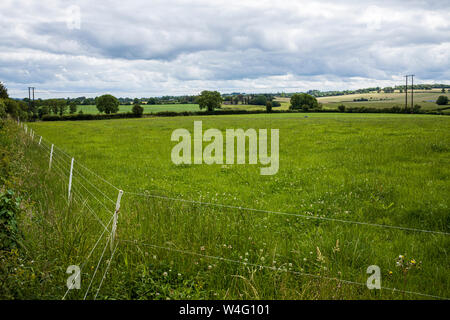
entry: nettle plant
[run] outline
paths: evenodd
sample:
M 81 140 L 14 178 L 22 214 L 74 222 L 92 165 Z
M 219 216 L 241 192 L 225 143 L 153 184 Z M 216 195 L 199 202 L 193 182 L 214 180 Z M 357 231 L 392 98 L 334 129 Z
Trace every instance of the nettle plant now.
M 17 247 L 17 239 L 19 232 L 17 225 L 17 217 L 20 210 L 20 204 L 21 200 L 19 197 L 15 197 L 15 193 L 11 190 L 7 190 L 6 192 L 0 192 L 0 250 L 10 250 Z

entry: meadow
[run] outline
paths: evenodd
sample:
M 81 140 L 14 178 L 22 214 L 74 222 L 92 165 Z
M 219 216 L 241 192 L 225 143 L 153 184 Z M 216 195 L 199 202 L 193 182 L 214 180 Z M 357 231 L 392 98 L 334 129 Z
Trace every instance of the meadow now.
M 405 101 L 405 94 L 397 91 L 392 93 L 376 92 L 360 94 L 353 94 L 337 96 L 323 97 L 318 97 L 318 102 L 323 104 L 323 109 L 337 109 L 338 106 L 342 104 L 348 107 L 359 107 L 361 106 L 375 108 L 390 108 L 394 106 L 404 107 Z M 444 106 L 438 106 L 435 102 L 440 95 L 444 95 L 450 98 L 449 92 L 443 93 L 438 89 L 434 89 L 432 90 L 414 90 L 414 104 L 417 104 L 421 106 L 423 110 L 433 110 Z M 288 108 L 289 104 L 289 98 L 278 98 L 277 100 L 282 103 L 282 108 Z M 409 91 L 408 96 L 408 105 L 411 105 L 411 95 Z M 367 101 L 354 101 L 354 99 L 360 99 L 362 98 L 369 100 Z
M 390 108 L 394 106 L 404 107 L 405 98 L 404 93 L 396 92 L 393 93 L 375 92 L 364 94 L 352 94 L 339 96 L 323 97 L 318 98 L 319 103 L 322 103 L 324 109 L 337 110 L 338 106 L 343 104 L 347 107 L 357 107 L 364 106 L 370 108 Z M 450 92 L 442 93 L 437 89 L 433 90 L 418 90 L 414 92 L 414 104 L 420 104 L 423 110 L 432 110 L 444 107 L 436 105 L 435 101 L 441 95 L 445 95 L 450 98 Z M 149 105 L 141 104 L 144 109 L 144 114 L 149 114 L 164 111 L 176 112 L 191 111 L 200 111 L 198 104 L 177 104 Z M 222 110 L 265 110 L 266 106 L 256 105 L 245 105 L 241 104 L 235 105 L 228 105 L 222 104 Z M 274 110 L 289 110 L 290 98 L 277 97 L 275 100 L 280 102 L 282 106 L 274 108 Z M 95 105 L 79 105 L 77 110 L 86 113 L 97 114 L 98 111 Z M 132 105 L 120 105 L 118 113 L 131 112 Z M 368 101 L 352 101 L 355 99 L 360 99 L 362 98 L 368 99 Z M 409 105 L 411 96 L 409 94 L 408 99 Z
M 450 297 L 449 249 L 450 245 L 450 117 L 424 115 L 336 114 L 298 114 L 278 114 L 157 118 L 93 121 L 28 123 L 29 127 L 44 138 L 41 147 L 22 134 L 21 139 L 29 166 L 26 187 L 34 205 L 23 221 L 24 242 L 34 269 L 41 272 L 40 281 L 28 279 L 21 295 L 36 298 L 61 298 L 65 292 L 65 269 L 72 264 L 82 265 L 82 290 L 71 290 L 66 297 L 70 299 L 82 298 L 92 276 L 92 288 L 100 287 L 98 299 L 385 299 Z M 170 141 L 172 130 L 179 128 L 193 129 L 193 120 L 203 120 L 203 129 L 252 128 L 276 128 L 280 130 L 280 169 L 274 176 L 260 176 L 259 165 L 174 165 L 169 157 L 175 142 Z M 117 188 L 124 190 L 119 217 L 117 251 L 110 251 L 104 237 L 89 259 L 85 259 L 104 228 L 108 229 L 118 192 Z M 369 265 L 380 266 L 384 290 L 370 290 L 365 286 Z M 67 202 L 68 173 L 71 155 L 75 158 L 72 203 Z M 51 142 L 56 145 L 53 168 L 48 171 L 48 160 Z M 396 226 L 418 230 L 395 229 L 388 226 Z M 94 298 L 95 290 L 91 290 L 86 297 Z M 400 255 L 405 257 L 398 265 Z

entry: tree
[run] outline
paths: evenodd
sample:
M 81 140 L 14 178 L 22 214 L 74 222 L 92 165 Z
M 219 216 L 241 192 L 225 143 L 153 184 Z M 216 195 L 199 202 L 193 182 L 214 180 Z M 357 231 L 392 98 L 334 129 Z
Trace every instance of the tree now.
M 119 103 L 118 99 L 111 95 L 107 94 L 101 96 L 96 99 L 96 106 L 99 111 L 100 112 L 104 112 L 107 114 L 113 113 L 117 113 L 119 110 Z
M 271 104 L 272 102 L 272 107 L 275 107 L 273 108 L 277 107 L 281 107 L 281 103 L 278 101 L 272 101 Z
M 196 99 L 196 101 L 199 105 L 200 109 L 205 109 L 206 107 L 207 111 L 212 111 L 216 108 L 221 108 L 222 98 L 219 92 L 215 91 L 209 91 L 205 90 L 201 92 L 201 93 Z
M 77 105 L 76 101 L 71 101 L 69 107 L 70 114 L 72 114 L 76 113 L 77 109 Z
M 441 92 L 443 93 L 447 92 L 445 90 L 445 88 L 442 88 Z
M 9 98 L 8 91 L 7 93 L 7 88 L 4 86 L 2 82 L 0 82 L 0 97 L 1 99 L 5 99 Z
M 291 105 L 291 109 L 304 109 L 302 110 L 306 111 L 309 109 L 314 109 L 319 107 L 319 105 L 316 98 L 308 94 L 302 93 L 298 94 L 298 93 L 294 94 L 293 94 L 290 100 Z
M 65 112 L 67 108 L 67 104 L 66 100 L 62 99 L 58 100 L 57 101 L 57 109 L 60 116 L 62 116 Z
M 449 99 L 448 98 L 447 96 L 439 96 L 437 100 L 436 99 L 436 104 L 439 105 L 445 105 L 447 104 Z
M 0 100 L 0 119 L 6 118 L 7 115 L 6 110 L 6 106 L 2 100 Z
M 266 96 L 262 95 L 259 95 L 251 99 L 250 104 L 255 105 L 266 105 L 267 101 L 267 100 Z
M 266 104 L 266 112 L 268 113 L 272 112 L 272 102 L 268 101 Z
M 341 112 L 345 112 L 346 106 L 342 104 L 338 106 L 338 110 Z
M 138 104 L 134 104 L 132 108 L 132 112 L 135 116 L 140 117 L 143 115 L 143 111 L 144 111 L 143 107 Z
M 158 101 L 154 98 L 149 98 L 147 104 L 151 105 L 155 105 L 157 102 Z

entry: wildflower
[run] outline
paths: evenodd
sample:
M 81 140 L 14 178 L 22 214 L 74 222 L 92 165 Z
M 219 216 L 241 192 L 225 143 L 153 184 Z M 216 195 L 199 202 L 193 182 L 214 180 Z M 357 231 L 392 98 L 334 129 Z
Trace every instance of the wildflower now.
M 163 274 L 164 277 L 168 276 L 168 274 L 169 273 L 165 272 Z
M 391 271 L 389 271 L 388 274 L 391 275 L 394 273 Z
M 209 264 L 208 269 L 212 269 L 212 266 L 210 265 Z
M 153 255 L 153 259 L 155 259 L 156 261 L 157 257 L 156 255 L 155 255 Z
M 201 251 L 205 251 L 205 247 L 203 246 L 201 246 L 200 249 Z
M 178 273 L 179 278 L 181 275 L 181 273 Z
M 415 259 L 413 259 L 409 262 L 413 265 L 417 264 L 416 263 Z
M 264 261 L 266 259 L 263 257 L 261 257 L 261 260 Z

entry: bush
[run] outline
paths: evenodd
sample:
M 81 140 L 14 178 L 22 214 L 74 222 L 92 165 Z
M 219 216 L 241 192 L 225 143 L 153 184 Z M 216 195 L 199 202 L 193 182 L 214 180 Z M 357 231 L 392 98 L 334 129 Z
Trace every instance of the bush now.
M 142 117 L 144 109 L 143 107 L 138 104 L 134 104 L 132 108 L 132 112 L 134 115 L 138 117 Z
M 250 100 L 249 104 L 254 105 L 262 105 L 262 106 L 266 105 L 267 101 L 267 100 L 266 96 L 262 95 L 259 95 Z
M 310 95 L 303 93 L 299 93 L 301 94 L 293 94 L 290 100 L 291 104 L 291 109 L 297 110 L 302 108 L 305 112 L 309 109 L 317 109 L 319 105 L 316 98 Z
M 6 110 L 6 106 L 2 100 L 0 98 L 0 119 L 2 119 L 6 118 L 7 115 Z
M 342 104 L 338 106 L 338 110 L 341 112 L 345 112 L 346 108 L 345 105 Z
M 20 210 L 20 198 L 14 196 L 14 192 L 10 190 L 5 191 L 7 192 L 1 192 L 0 195 L 0 250 L 10 250 L 17 247 L 17 239 L 19 235 L 19 231 L 17 225 L 17 217 Z
M 281 103 L 278 101 L 272 101 L 272 107 L 275 107 L 273 108 L 277 107 L 281 107 Z
M 444 105 L 448 104 L 448 97 L 446 96 L 439 96 L 437 100 L 436 99 L 436 104 L 439 105 Z
M 272 112 L 272 104 L 269 100 L 266 104 L 266 112 L 268 113 Z

